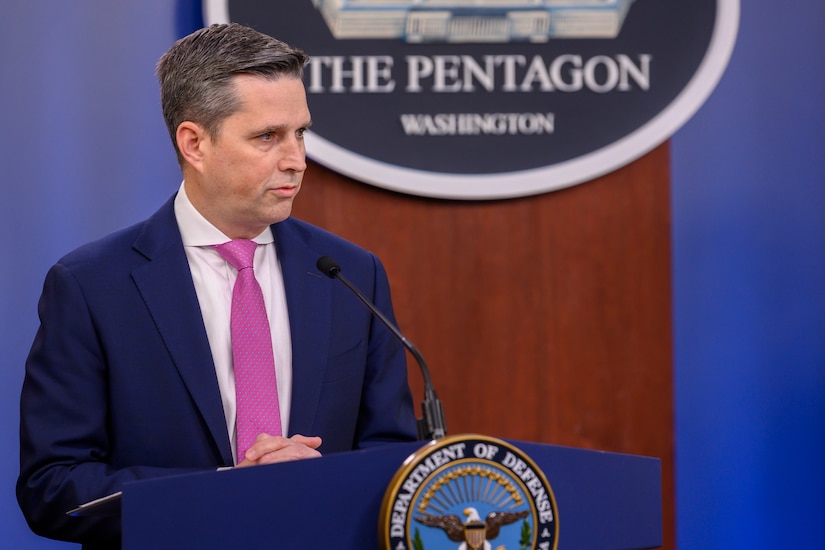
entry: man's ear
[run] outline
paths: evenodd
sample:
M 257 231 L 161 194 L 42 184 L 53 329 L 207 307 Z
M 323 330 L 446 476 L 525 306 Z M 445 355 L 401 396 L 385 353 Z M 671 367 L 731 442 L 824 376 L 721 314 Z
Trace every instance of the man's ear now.
M 191 121 L 184 121 L 178 127 L 176 133 L 176 142 L 181 155 L 184 161 L 192 166 L 199 171 L 203 160 L 204 150 L 208 136 L 204 128 L 197 124 Z

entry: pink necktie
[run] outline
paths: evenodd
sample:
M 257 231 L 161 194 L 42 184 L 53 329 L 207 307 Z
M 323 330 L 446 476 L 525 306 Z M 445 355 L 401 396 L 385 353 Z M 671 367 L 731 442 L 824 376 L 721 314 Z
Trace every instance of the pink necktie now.
M 247 450 L 254 442 L 257 434 L 282 435 L 271 335 L 261 289 L 254 275 L 253 260 L 257 244 L 249 240 L 234 240 L 215 247 L 219 254 L 239 272 L 233 289 L 230 327 L 235 380 L 237 441 L 238 464 L 242 461 Z

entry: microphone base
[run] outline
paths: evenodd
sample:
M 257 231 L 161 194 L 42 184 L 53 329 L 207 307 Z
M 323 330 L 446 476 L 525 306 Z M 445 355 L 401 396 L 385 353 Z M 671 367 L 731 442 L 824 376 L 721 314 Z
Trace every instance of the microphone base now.
M 434 399 L 425 399 L 422 403 L 422 407 L 423 417 L 417 420 L 417 426 L 418 438 L 423 441 L 436 440 L 440 439 L 446 436 L 446 427 L 442 405 L 441 401 L 436 398 Z

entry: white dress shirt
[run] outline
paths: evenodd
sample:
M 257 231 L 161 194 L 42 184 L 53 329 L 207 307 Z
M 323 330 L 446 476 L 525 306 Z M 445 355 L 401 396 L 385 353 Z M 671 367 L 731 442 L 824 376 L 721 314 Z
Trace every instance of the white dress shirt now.
M 213 359 L 224 410 L 233 455 L 236 461 L 236 401 L 230 330 L 231 301 L 233 286 L 237 277 L 237 271 L 211 247 L 231 240 L 201 215 L 189 201 L 182 183 L 175 200 L 174 208 L 201 311 Z M 285 437 L 288 432 L 292 377 L 291 360 L 291 340 L 283 278 L 271 229 L 267 227 L 262 233 L 253 239 L 258 245 L 254 258 L 254 273 L 261 287 L 271 331 L 282 428 Z

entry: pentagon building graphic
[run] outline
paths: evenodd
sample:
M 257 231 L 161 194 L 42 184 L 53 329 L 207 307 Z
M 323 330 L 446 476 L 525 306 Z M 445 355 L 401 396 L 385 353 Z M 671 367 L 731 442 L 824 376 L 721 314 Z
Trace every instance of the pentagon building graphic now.
M 311 0 L 321 13 L 333 36 L 338 39 L 400 39 L 409 42 L 545 42 L 552 38 L 615 38 L 618 34 L 633 0 Z

